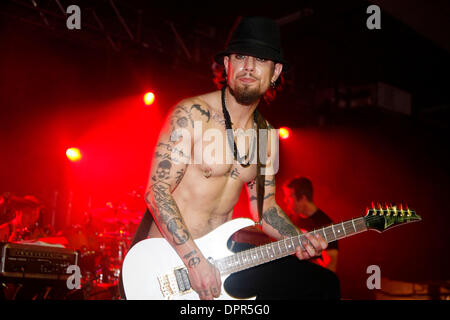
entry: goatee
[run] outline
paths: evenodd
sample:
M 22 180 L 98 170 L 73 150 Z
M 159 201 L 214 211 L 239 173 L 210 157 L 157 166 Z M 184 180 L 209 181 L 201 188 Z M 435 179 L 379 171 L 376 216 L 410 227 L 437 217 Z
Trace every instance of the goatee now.
M 240 87 L 238 86 L 235 91 L 230 87 L 228 87 L 230 92 L 238 103 L 244 105 L 250 105 L 258 101 L 263 95 L 259 92 L 257 88 L 253 89 L 250 89 L 250 88 L 246 86 Z

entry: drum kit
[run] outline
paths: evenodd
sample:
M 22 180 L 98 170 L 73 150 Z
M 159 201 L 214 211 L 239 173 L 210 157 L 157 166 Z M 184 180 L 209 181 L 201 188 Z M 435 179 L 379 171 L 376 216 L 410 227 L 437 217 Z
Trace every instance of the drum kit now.
M 120 298 L 118 287 L 121 266 L 126 253 L 131 244 L 132 238 L 145 211 L 131 209 L 123 202 L 119 203 L 107 202 L 104 207 L 86 210 L 82 223 L 71 226 L 63 230 L 56 232 L 49 226 L 45 227 L 39 225 L 39 209 L 44 206 L 34 197 L 19 197 L 4 193 L 0 198 L 0 241 L 7 242 L 36 242 L 43 244 L 56 245 L 75 250 L 79 253 L 79 265 L 81 272 L 82 298 L 89 300 L 112 300 Z M 138 192 L 133 191 L 130 195 L 140 200 L 141 196 Z

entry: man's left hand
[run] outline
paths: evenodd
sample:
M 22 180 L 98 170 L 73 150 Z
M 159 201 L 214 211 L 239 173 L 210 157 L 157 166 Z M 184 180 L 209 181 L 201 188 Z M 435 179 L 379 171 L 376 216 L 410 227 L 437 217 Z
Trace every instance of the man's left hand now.
M 303 248 L 299 245 L 296 249 L 296 255 L 300 260 L 304 260 L 319 256 L 321 255 L 322 251 L 327 248 L 328 244 L 323 238 L 323 237 L 318 234 L 314 236 L 308 233 L 303 234 L 307 240 L 303 240 L 302 244 Z

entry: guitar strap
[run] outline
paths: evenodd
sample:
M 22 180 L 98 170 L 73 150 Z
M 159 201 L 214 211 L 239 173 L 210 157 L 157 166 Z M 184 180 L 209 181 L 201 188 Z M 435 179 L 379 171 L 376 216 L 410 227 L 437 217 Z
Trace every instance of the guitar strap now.
M 265 120 L 261 114 L 255 109 L 256 114 L 257 130 L 257 171 L 256 182 L 257 198 L 258 224 L 261 224 L 263 204 L 264 194 L 264 185 L 265 177 L 261 171 L 264 166 L 260 160 L 260 153 L 267 154 L 265 151 L 267 150 L 267 143 L 263 144 L 259 144 L 260 136 L 260 129 L 267 129 L 267 122 Z M 152 214 L 148 208 L 147 208 L 142 219 L 141 220 L 130 246 L 129 250 L 137 243 L 147 238 L 152 224 L 154 220 Z M 120 272 L 119 285 L 119 290 L 121 299 L 126 299 L 123 287 L 122 274 Z M 260 152 L 259 148 L 260 146 L 264 148 L 264 152 Z M 267 142 L 267 134 L 263 134 L 263 138 L 265 136 Z M 267 133 L 267 130 L 263 131 Z
M 262 172 L 264 166 L 260 158 L 261 153 L 265 156 L 267 153 L 267 137 L 268 131 L 267 123 L 263 116 L 255 109 L 256 114 L 257 128 L 257 171 L 256 180 L 257 200 L 258 222 L 261 226 L 264 195 L 264 188 L 265 176 Z M 266 138 L 266 143 L 260 143 L 260 139 L 261 129 L 265 129 L 262 131 L 267 133 L 262 136 Z M 260 150 L 261 147 L 264 150 Z

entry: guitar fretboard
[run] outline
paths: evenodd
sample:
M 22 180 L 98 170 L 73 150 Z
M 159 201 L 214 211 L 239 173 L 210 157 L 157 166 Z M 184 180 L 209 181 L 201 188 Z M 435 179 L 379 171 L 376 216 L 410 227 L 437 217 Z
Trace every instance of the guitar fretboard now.
M 303 247 L 303 241 L 309 242 L 303 233 L 299 235 L 273 242 L 234 254 L 215 261 L 216 266 L 222 275 L 229 274 L 247 269 L 259 265 L 287 256 L 293 254 L 298 246 Z M 367 229 L 364 217 L 353 219 L 337 224 L 325 227 L 321 229 L 312 231 L 307 233 L 314 235 L 319 234 L 329 243 L 352 235 L 366 231 Z

